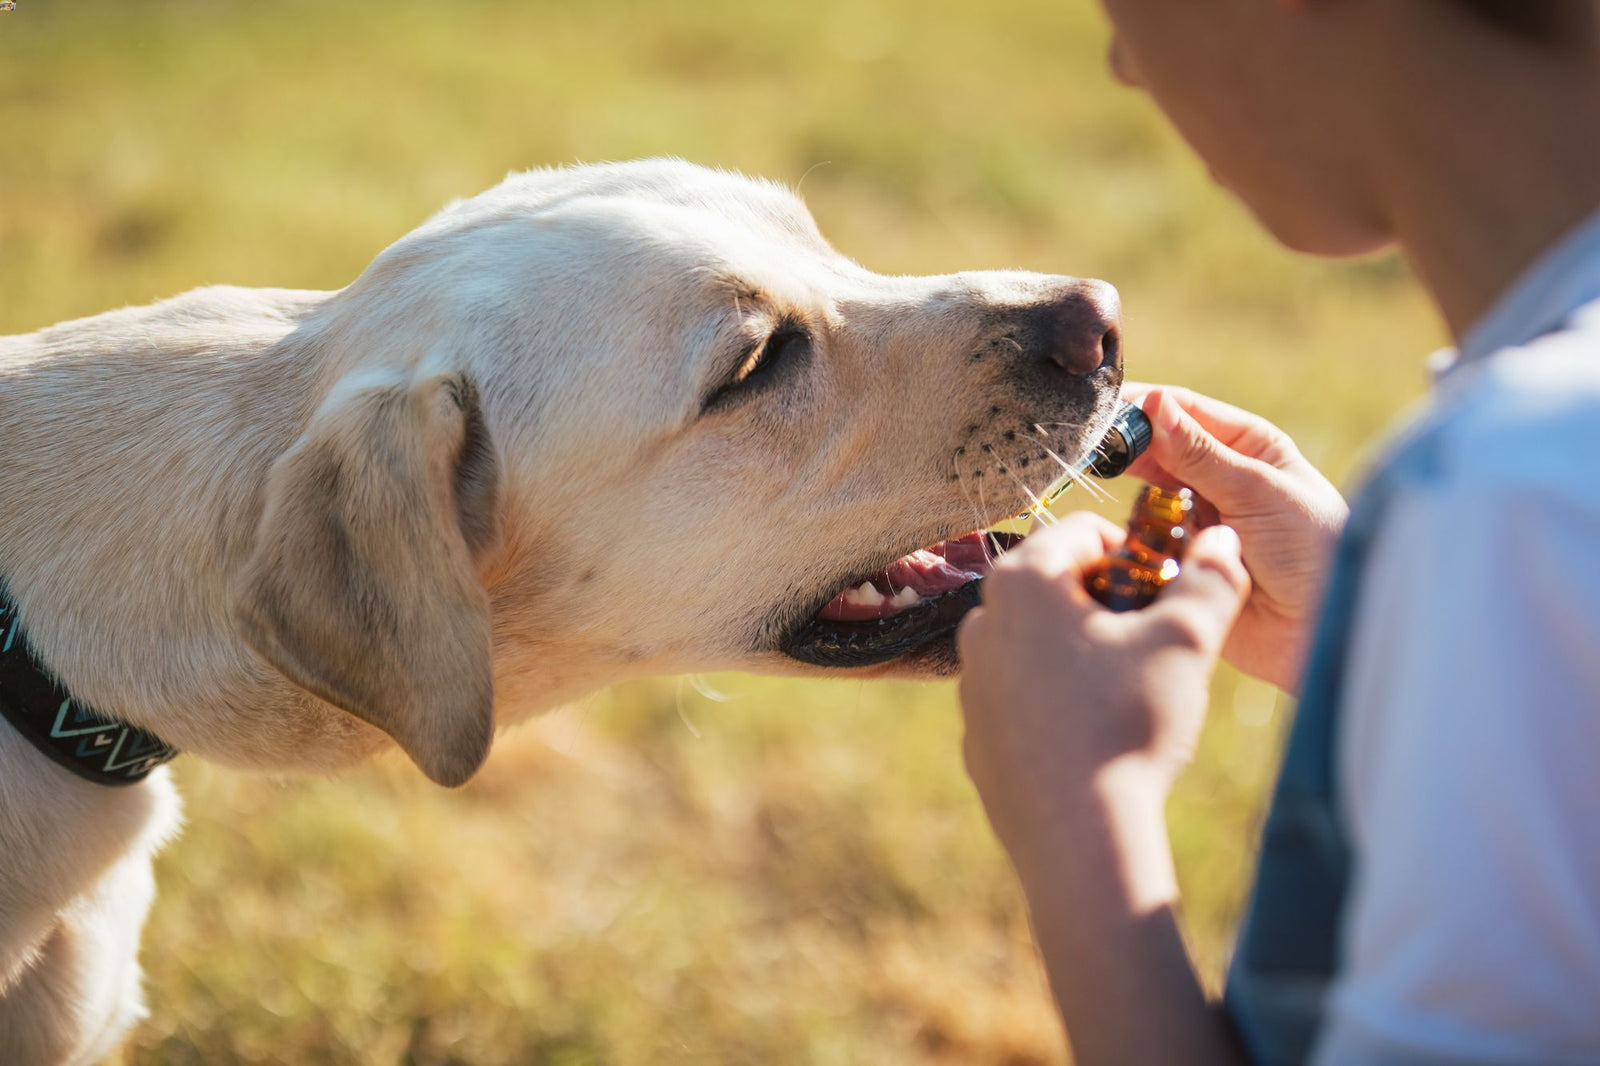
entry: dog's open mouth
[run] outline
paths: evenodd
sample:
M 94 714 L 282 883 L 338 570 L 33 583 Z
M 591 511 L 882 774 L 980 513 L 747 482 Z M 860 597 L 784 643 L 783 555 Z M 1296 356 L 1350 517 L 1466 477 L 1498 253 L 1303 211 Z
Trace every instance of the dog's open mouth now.
M 785 655 L 814 665 L 836 667 L 868 666 L 897 658 L 935 640 L 951 638 L 966 612 L 979 603 L 981 582 L 988 575 L 996 557 L 1022 541 L 1020 536 L 1008 533 L 971 533 L 920 549 L 898 559 L 876 573 L 839 591 L 817 613 L 789 634 L 781 644 Z
M 992 569 L 994 560 L 1024 539 L 1016 533 L 987 530 L 948 539 L 896 559 L 886 567 L 837 591 L 816 613 L 796 626 L 778 643 L 781 651 L 794 659 L 814 665 L 832 667 L 860 667 L 883 663 L 928 647 L 932 664 L 947 671 L 955 667 L 954 635 L 965 613 L 980 603 L 982 582 Z M 1134 403 L 1119 403 L 1098 446 L 1077 460 L 1064 476 L 1032 498 L 1036 508 L 1047 505 L 1085 473 L 1101 478 L 1118 477 L 1150 445 L 1154 432 L 1148 417 Z

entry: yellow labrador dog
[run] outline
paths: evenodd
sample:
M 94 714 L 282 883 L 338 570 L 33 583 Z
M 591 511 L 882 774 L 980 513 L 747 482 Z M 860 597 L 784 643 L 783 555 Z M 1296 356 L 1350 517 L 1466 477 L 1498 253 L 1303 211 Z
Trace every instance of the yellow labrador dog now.
M 776 186 L 671 160 L 525 173 L 445 210 L 383 252 L 355 282 L 336 292 L 214 288 L 0 340 L 0 973 L 0 1064 L 23 1066 L 97 1061 L 141 1014 L 137 938 L 153 893 L 150 858 L 179 825 L 179 804 L 162 761 L 175 750 L 247 771 L 323 771 L 351 765 L 393 742 L 438 784 L 462 784 L 486 758 L 496 729 L 624 677 L 703 670 L 933 674 L 955 669 L 953 633 L 998 545 L 971 532 L 1019 510 L 1067 464 L 1087 454 L 1110 421 L 1121 379 L 1116 292 L 1103 283 L 1023 273 L 880 277 L 835 253 L 796 197 Z

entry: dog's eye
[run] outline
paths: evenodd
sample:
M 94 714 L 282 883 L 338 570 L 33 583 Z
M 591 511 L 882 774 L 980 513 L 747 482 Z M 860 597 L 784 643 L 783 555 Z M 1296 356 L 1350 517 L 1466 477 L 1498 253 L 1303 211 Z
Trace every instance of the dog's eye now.
M 736 374 L 732 383 L 736 385 L 748 383 L 770 373 L 786 359 L 795 355 L 801 347 L 810 345 L 810 339 L 804 331 L 792 328 L 775 331 L 745 362 Z
M 731 379 L 708 398 L 705 405 L 708 409 L 731 399 L 737 394 L 756 387 L 773 377 L 779 368 L 806 354 L 810 350 L 811 338 L 802 328 L 783 327 L 770 334 L 763 343 L 750 352 Z

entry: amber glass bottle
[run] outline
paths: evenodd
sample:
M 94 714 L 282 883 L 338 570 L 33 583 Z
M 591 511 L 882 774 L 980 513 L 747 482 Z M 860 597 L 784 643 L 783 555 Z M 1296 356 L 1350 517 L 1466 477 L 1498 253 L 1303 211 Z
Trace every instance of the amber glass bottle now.
M 1146 485 L 1136 501 L 1127 528 L 1127 538 L 1123 546 L 1085 574 L 1085 585 L 1091 596 L 1115 612 L 1142 609 L 1154 600 L 1163 586 L 1178 575 L 1183 554 L 1194 531 L 1194 501 L 1192 492 L 1186 488 L 1171 490 Z

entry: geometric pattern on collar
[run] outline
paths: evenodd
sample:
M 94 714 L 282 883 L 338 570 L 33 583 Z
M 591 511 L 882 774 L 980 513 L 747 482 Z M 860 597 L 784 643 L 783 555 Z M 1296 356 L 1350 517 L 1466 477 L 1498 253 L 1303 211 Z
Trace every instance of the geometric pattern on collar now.
M 0 582 L 0 715 L 40 752 L 83 779 L 106 786 L 134 785 L 180 752 L 149 732 L 100 713 L 73 698 L 35 657 L 5 587 Z

